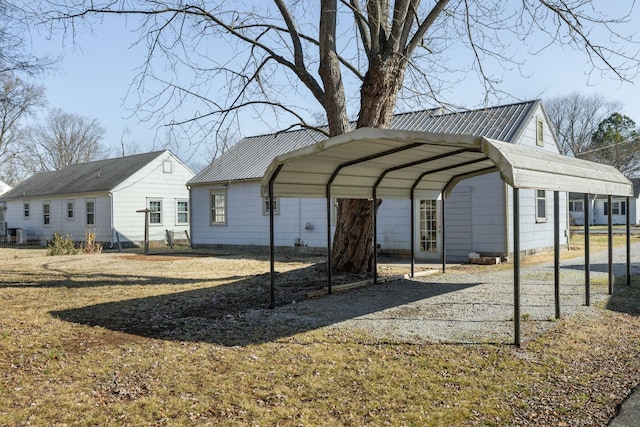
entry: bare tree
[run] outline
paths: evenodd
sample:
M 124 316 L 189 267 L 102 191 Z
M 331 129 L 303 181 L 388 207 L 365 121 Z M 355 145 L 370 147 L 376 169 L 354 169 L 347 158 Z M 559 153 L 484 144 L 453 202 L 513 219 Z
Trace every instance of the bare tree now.
M 592 136 L 601 121 L 615 112 L 622 109 L 622 104 L 618 101 L 611 101 L 600 95 L 586 95 L 575 91 L 566 95 L 558 96 L 550 99 L 545 102 L 546 109 L 549 114 L 551 122 L 559 141 L 561 153 L 581 158 L 582 153 L 590 149 Z
M 9 72 L 0 73 L 0 177 L 12 186 L 24 177 L 22 165 L 24 150 L 25 131 L 23 121 L 34 114 L 36 109 L 46 104 L 45 92 L 43 87 L 26 82 Z
M 39 57 L 33 54 L 30 45 L 30 32 L 32 28 L 33 19 L 30 10 L 25 9 L 23 2 L 17 2 L 5 0 L 0 0 L 0 74 L 8 73 L 25 73 L 31 75 L 38 73 L 51 67 L 57 60 L 44 56 Z
M 96 119 L 90 119 L 77 114 L 66 113 L 59 109 L 52 109 L 44 122 L 33 127 L 30 131 L 30 140 L 27 146 L 31 159 L 37 166 L 39 170 L 58 170 L 69 165 L 107 158 L 111 152 L 101 144 L 105 131 Z
M 75 24 L 92 16 L 126 15 L 130 21 L 139 16 L 140 42 L 148 44 L 149 53 L 134 85 L 142 98 L 136 103 L 148 118 L 164 117 L 172 125 L 181 125 L 190 135 L 202 130 L 205 137 L 238 122 L 241 111 L 258 121 L 268 109 L 275 109 L 276 119 L 265 118 L 278 127 L 280 116 L 308 128 L 304 101 L 313 97 L 325 112 L 329 137 L 350 131 L 349 117 L 357 117 L 357 127 L 389 127 L 398 100 L 408 105 L 448 105 L 441 95 L 442 88 L 475 74 L 489 97 L 500 97 L 500 75 L 488 72 L 495 65 L 503 66 L 503 72 L 520 72 L 525 65 L 519 53 L 545 49 L 549 45 L 562 45 L 582 51 L 589 59 L 594 71 L 605 71 L 624 79 L 632 78 L 638 71 L 637 51 L 628 35 L 620 33 L 636 2 L 628 2 L 629 11 L 621 16 L 608 16 L 607 7 L 588 0 L 524 0 L 517 2 L 498 0 L 434 0 L 427 2 L 416 0 L 323 0 L 319 1 L 287 0 L 232 2 L 195 0 L 187 4 L 181 1 L 94 0 L 90 3 L 68 0 L 63 8 L 59 2 L 51 2 L 51 10 L 42 14 L 50 25 L 62 24 L 65 29 L 73 29 Z M 341 200 L 333 250 L 334 264 L 338 270 L 360 272 L 367 268 L 372 255 L 372 204 L 365 200 Z M 188 99 L 197 112 L 189 117 L 177 117 Z M 534 45 L 541 39 L 543 46 Z

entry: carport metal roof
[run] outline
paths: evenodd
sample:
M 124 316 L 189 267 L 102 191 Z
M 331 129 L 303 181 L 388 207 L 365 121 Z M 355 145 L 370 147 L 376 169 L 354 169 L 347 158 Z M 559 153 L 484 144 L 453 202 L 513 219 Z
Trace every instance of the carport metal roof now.
M 504 181 L 515 188 L 522 188 L 623 196 L 634 196 L 631 182 L 614 167 L 556 154 L 537 148 L 513 144 L 471 135 L 449 134 L 371 128 L 361 128 L 276 157 L 267 170 L 262 181 L 262 193 L 267 197 L 270 180 L 274 185 L 274 197 L 326 197 L 329 183 L 332 197 L 345 198 L 371 198 L 375 187 L 379 198 L 411 198 L 412 190 L 428 192 L 450 192 L 458 181 L 469 177 L 499 170 Z
M 577 192 L 587 194 L 606 194 L 609 198 L 609 293 L 612 289 L 611 195 L 626 196 L 628 201 L 633 195 L 633 185 L 624 175 L 612 167 L 556 154 L 538 148 L 508 143 L 475 135 L 362 128 L 276 157 L 269 166 L 262 180 L 262 194 L 269 197 L 310 197 L 327 199 L 327 242 L 328 258 L 327 267 L 329 290 L 331 290 L 330 235 L 330 210 L 329 201 L 330 197 L 371 199 L 384 198 L 404 198 L 413 201 L 416 191 L 434 198 L 441 194 L 447 195 L 460 180 L 498 170 L 503 180 L 513 187 L 514 247 L 514 308 L 515 344 L 520 346 L 520 293 L 519 188 L 554 191 L 554 262 L 556 317 L 560 317 L 559 290 L 559 192 Z M 270 210 L 271 287 L 271 306 L 274 307 L 274 294 L 274 215 Z M 589 260 L 588 237 L 586 237 L 585 274 L 587 305 L 589 300 Z M 629 281 L 630 240 L 629 212 L 627 208 L 627 281 Z M 585 205 L 585 235 L 588 236 L 588 207 Z M 377 276 L 376 256 L 374 251 L 374 283 Z M 374 246 L 376 246 L 376 216 L 374 212 Z M 443 248 L 443 273 L 446 260 Z M 412 239 L 414 221 L 412 208 Z M 412 273 L 414 259 L 412 242 Z

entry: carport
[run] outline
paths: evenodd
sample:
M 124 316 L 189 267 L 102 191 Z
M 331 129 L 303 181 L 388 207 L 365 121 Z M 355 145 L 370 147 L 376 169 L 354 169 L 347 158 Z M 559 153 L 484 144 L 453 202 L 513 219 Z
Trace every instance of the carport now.
M 467 178 L 498 171 L 503 181 L 513 188 L 514 322 L 514 343 L 520 346 L 520 220 L 519 189 L 554 191 L 554 256 L 556 317 L 560 318 L 559 277 L 560 226 L 559 221 L 559 192 L 571 192 L 584 193 L 586 202 L 588 194 L 606 194 L 609 198 L 609 293 L 613 293 L 611 196 L 627 196 L 627 205 L 633 193 L 631 182 L 616 169 L 612 167 L 556 154 L 537 148 L 512 144 L 474 135 L 435 133 L 369 128 L 362 128 L 276 157 L 269 166 L 262 180 L 262 194 L 271 200 L 275 197 L 326 198 L 327 238 L 327 278 L 329 294 L 332 286 L 331 243 L 331 198 L 371 199 L 374 204 L 376 199 L 410 199 L 411 205 L 411 256 L 411 277 L 414 276 L 415 254 L 415 234 L 414 201 L 416 194 L 431 194 L 441 197 L 443 205 L 457 183 Z M 585 304 L 589 306 L 589 210 L 585 202 Z M 271 307 L 275 307 L 274 212 L 270 211 Z M 630 280 L 630 238 L 629 211 L 627 208 L 627 280 Z M 446 252 L 444 233 L 446 221 L 443 214 L 443 230 L 442 271 L 446 270 Z M 377 247 L 377 214 L 374 213 L 372 246 Z M 374 249 L 374 284 L 377 280 L 377 255 Z

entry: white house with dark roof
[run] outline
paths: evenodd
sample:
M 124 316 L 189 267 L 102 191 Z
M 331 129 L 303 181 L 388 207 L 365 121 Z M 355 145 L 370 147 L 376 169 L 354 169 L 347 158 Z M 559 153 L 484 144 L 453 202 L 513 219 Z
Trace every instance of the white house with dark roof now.
M 192 206 L 191 238 L 194 246 L 264 247 L 269 245 L 269 200 L 261 196 L 261 180 L 274 157 L 327 139 L 319 132 L 310 129 L 244 138 L 188 182 Z M 512 251 L 512 192 L 496 172 L 461 181 L 445 201 L 445 231 L 447 260 L 467 261 L 471 252 L 486 256 L 507 257 Z M 473 135 L 533 147 L 559 154 L 558 144 L 541 101 L 536 100 L 477 110 L 451 113 L 437 109 L 395 115 L 391 128 L 396 129 L 460 135 Z M 442 251 L 442 194 L 417 193 L 414 212 L 410 212 L 411 200 L 383 200 L 378 212 L 378 243 L 382 251 L 410 252 L 411 215 L 416 219 L 416 256 L 423 260 L 440 259 Z M 322 199 L 276 198 L 275 203 L 275 244 L 279 247 L 303 247 L 326 248 L 326 201 Z M 551 248 L 553 244 L 553 193 L 541 190 L 520 190 L 520 209 L 522 216 L 520 225 L 521 251 L 530 252 Z M 566 193 L 560 193 L 560 211 L 561 237 L 568 225 Z M 564 236 L 561 243 L 567 243 Z
M 37 173 L 19 184 L 10 191 L 0 196 L 0 204 L 5 203 L 4 219 L 8 233 L 22 235 L 23 239 L 42 241 L 51 239 L 55 232 L 72 235 L 75 241 L 83 241 L 86 232 L 96 233 L 96 241 L 115 245 L 118 240 L 123 244 L 139 244 L 144 241 L 145 214 L 136 211 L 149 209 L 149 240 L 154 241 L 164 241 L 168 230 L 185 238 L 189 227 L 189 194 L 185 183 L 194 176 L 194 172 L 170 151 L 164 150 L 72 165 L 57 171 Z

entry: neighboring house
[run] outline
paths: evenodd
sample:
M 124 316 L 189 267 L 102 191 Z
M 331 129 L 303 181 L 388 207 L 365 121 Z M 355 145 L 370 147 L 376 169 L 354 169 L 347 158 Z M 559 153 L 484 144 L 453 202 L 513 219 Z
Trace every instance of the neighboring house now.
M 5 193 L 12 189 L 12 187 L 1 180 L 0 181 L 0 196 Z
M 193 246 L 224 246 L 263 247 L 269 245 L 269 199 L 261 196 L 260 181 L 274 157 L 325 139 L 320 133 L 309 129 L 245 138 L 189 181 L 192 209 L 191 237 Z M 496 172 L 461 181 L 446 201 L 446 242 L 447 260 L 467 261 L 471 251 L 482 255 L 507 257 L 512 251 L 511 191 Z M 456 113 L 444 113 L 440 110 L 429 110 L 395 115 L 391 128 L 439 133 L 476 135 L 512 143 L 537 147 L 555 153 L 560 152 L 548 118 L 540 100 Z M 411 214 L 416 218 L 416 256 L 423 260 L 440 259 L 442 251 L 442 199 L 440 194 L 420 194 L 416 196 L 414 213 L 410 212 L 411 200 L 383 200 L 378 212 L 378 243 L 382 251 L 409 253 L 411 239 Z M 297 246 L 326 248 L 326 200 L 319 199 L 276 198 L 274 202 L 275 243 L 279 248 Z M 553 247 L 553 193 L 537 190 L 521 190 L 521 251 L 532 252 Z M 566 192 L 560 198 L 561 236 L 565 236 L 568 221 Z
M 0 240 L 6 239 L 6 235 L 7 231 L 6 229 L 5 212 L 6 207 L 4 203 L 0 201 Z M 1 180 L 0 181 L 0 196 L 5 193 L 9 191 L 12 187 Z
M 640 178 L 632 178 L 631 181 L 633 185 L 634 193 L 634 197 L 629 199 L 629 206 L 627 206 L 626 198 L 622 197 L 612 197 L 612 224 L 617 225 L 622 224 L 626 224 L 626 216 L 628 211 L 630 218 L 630 224 L 635 225 L 640 225 Z M 589 211 L 590 225 L 608 225 L 608 197 L 605 195 L 589 194 L 589 201 L 590 213 Z M 572 224 L 577 225 L 584 225 L 584 194 L 570 193 L 569 198 L 569 212 Z
M 195 175 L 187 166 L 168 150 L 159 151 L 85 163 L 68 166 L 58 171 L 37 173 L 21 183 L 0 198 L 6 207 L 5 218 L 9 230 L 19 230 L 12 235 L 22 235 L 22 240 L 33 240 L 43 242 L 50 239 L 56 231 L 71 236 L 77 241 L 83 241 L 86 233 L 95 233 L 96 241 L 113 246 L 119 241 L 123 244 L 139 244 L 144 241 L 145 214 L 136 211 L 149 209 L 149 240 L 154 241 L 166 240 L 167 229 L 184 238 L 189 226 L 189 195 L 185 183 Z

